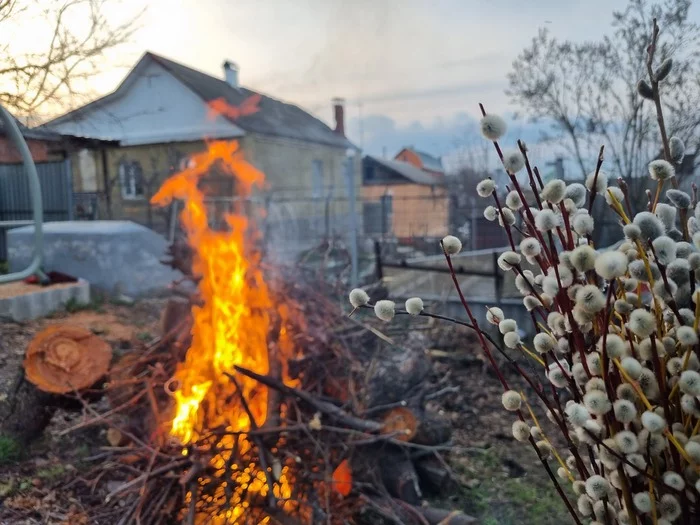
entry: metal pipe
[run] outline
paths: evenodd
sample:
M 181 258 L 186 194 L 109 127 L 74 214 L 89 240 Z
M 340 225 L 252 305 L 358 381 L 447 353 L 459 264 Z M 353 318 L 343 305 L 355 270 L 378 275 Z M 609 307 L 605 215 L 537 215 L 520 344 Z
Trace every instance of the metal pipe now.
M 41 270 L 43 258 L 43 207 L 40 182 L 29 148 L 14 119 L 0 104 L 0 119 L 8 136 L 12 141 L 22 158 L 25 172 L 28 178 L 33 213 L 34 231 L 34 240 L 33 257 L 29 265 L 24 270 L 0 276 L 0 283 L 4 283 L 23 279 L 31 275 L 38 274 L 42 280 L 47 279 Z M 16 225 L 17 221 L 0 222 L 0 226 L 7 225 Z

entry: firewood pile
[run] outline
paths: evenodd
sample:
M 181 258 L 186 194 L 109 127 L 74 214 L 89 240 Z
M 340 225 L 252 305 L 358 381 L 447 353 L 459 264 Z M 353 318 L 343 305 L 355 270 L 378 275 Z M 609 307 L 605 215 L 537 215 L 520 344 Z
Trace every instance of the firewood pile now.
M 106 427 L 109 444 L 89 460 L 93 466 L 72 484 L 90 498 L 90 523 L 128 524 L 189 523 L 254 523 L 461 524 L 475 521 L 459 512 L 425 506 L 425 493 L 446 491 L 454 479 L 445 458 L 450 451 L 451 424 L 425 407 L 451 390 L 439 381 L 430 382 L 432 368 L 420 339 L 399 345 L 361 319 L 349 318 L 320 290 L 299 284 L 297 278 L 277 278 L 273 289 L 301 312 L 301 323 L 287 327 L 301 354 L 284 362 L 272 358 L 266 375 L 239 366 L 226 375 L 234 388 L 232 399 L 221 400 L 224 405 L 237 404 L 250 417 L 249 429 L 236 431 L 206 419 L 211 411 L 204 405 L 202 427 L 208 429 L 184 446 L 170 435 L 174 396 L 178 386 L 173 378 L 191 343 L 192 305 L 198 298 L 170 300 L 162 315 L 162 336 L 115 361 L 104 379 L 96 383 L 95 375 L 104 374 L 110 354 L 99 337 L 62 325 L 38 336 L 28 349 L 25 366 L 28 379 L 45 393 L 69 394 L 79 401 L 86 416 L 68 431 L 94 426 Z M 256 396 L 267 391 L 267 415 L 259 426 L 250 407 Z M 240 382 L 253 379 L 258 386 L 246 396 Z M 275 335 L 269 335 L 269 356 L 275 356 Z

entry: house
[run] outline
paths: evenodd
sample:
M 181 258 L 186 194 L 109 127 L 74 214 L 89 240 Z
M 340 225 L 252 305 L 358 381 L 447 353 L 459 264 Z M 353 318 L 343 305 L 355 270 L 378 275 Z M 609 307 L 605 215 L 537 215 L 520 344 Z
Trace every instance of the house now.
M 15 119 L 15 121 L 27 144 L 33 159 L 36 162 L 47 162 L 53 160 L 62 160 L 65 155 L 65 146 L 62 135 L 47 130 L 37 129 L 31 129 L 25 126 Z M 7 134 L 3 122 L 0 120 L 0 164 L 14 164 L 21 163 L 22 159 L 14 144 Z
M 299 107 L 256 92 L 239 84 L 239 68 L 229 60 L 224 63 L 223 78 L 217 78 L 147 51 L 114 92 L 48 123 L 45 128 L 81 137 L 117 141 L 117 145 L 85 150 L 77 155 L 74 163 L 74 185 L 84 191 L 96 191 L 102 194 L 111 218 L 130 219 L 161 231 L 168 225 L 168 213 L 156 214 L 148 202 L 164 179 L 182 167 L 190 154 L 204 150 L 208 139 L 237 140 L 248 161 L 265 173 L 268 188 L 264 199 L 270 206 L 268 217 L 286 230 L 279 235 L 285 239 L 314 234 L 330 234 L 344 231 L 349 210 L 348 194 L 360 195 L 360 162 L 351 155 L 357 150 L 345 137 L 343 101 L 334 98 L 335 125 L 334 129 Z M 231 199 L 233 189 L 220 185 L 218 197 Z M 249 112 L 227 112 L 252 102 L 257 110 Z
M 405 147 L 396 154 L 394 159 L 400 161 L 406 162 L 417 168 L 437 177 L 444 177 L 445 173 L 441 159 L 424 152 L 417 150 L 412 147 Z
M 411 242 L 417 239 L 441 238 L 448 233 L 449 215 L 449 197 L 444 181 L 429 171 L 421 169 L 410 163 L 398 160 L 390 160 L 368 155 L 363 158 L 362 188 L 363 218 L 366 234 L 377 236 L 394 236 L 401 242 Z

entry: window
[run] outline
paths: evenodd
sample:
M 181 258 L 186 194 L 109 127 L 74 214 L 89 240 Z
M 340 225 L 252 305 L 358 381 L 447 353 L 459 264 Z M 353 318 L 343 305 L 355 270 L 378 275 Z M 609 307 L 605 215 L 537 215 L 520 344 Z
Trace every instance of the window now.
M 128 200 L 136 200 L 145 198 L 144 189 L 143 171 L 141 165 L 138 161 L 122 161 L 119 166 L 119 175 L 122 197 Z
M 319 199 L 323 197 L 323 162 L 320 160 L 314 160 L 312 163 L 312 197 L 315 199 Z

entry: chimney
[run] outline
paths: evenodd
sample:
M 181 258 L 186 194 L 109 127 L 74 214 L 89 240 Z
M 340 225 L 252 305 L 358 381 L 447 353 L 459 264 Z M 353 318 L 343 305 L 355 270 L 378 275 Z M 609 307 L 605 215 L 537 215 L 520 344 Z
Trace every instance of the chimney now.
M 239 71 L 238 65 L 230 60 L 226 60 L 223 64 L 224 74 L 225 79 L 227 83 L 231 86 L 235 88 L 239 87 L 238 77 Z
M 335 128 L 335 132 L 344 137 L 345 136 L 344 121 L 344 104 L 345 102 L 343 98 L 333 98 L 332 102 L 334 110 Z

